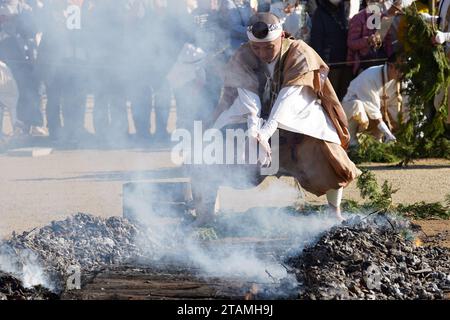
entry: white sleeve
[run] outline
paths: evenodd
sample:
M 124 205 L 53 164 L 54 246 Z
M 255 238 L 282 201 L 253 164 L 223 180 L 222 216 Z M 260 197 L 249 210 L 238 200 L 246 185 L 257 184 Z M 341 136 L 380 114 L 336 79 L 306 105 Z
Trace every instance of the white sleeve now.
M 430 13 L 421 12 L 419 13 L 422 18 L 427 22 L 433 22 L 438 20 L 439 16 L 435 16 L 428 14 Z
M 361 81 L 365 79 L 360 79 L 360 84 L 357 89 L 357 94 L 358 100 L 362 101 L 365 110 L 369 118 L 373 120 L 382 119 L 381 108 L 381 100 L 380 95 L 378 91 L 372 88 L 377 87 L 377 84 L 366 81 Z
M 247 123 L 250 135 L 255 136 L 261 125 L 261 122 L 259 117 L 261 112 L 261 104 L 260 99 L 258 95 L 246 89 L 238 88 L 238 96 L 240 109 L 239 113 L 247 117 Z
M 250 114 L 254 115 L 259 116 L 259 115 L 261 111 L 261 104 L 259 96 L 255 93 L 246 89 L 238 88 L 238 97 L 239 97 L 242 114 Z
M 260 131 L 260 135 L 267 140 L 272 136 L 278 127 L 278 123 L 277 119 L 282 118 L 292 113 L 292 107 L 301 108 L 306 107 L 307 103 L 306 102 L 302 107 L 302 103 L 299 103 L 299 99 L 302 86 L 289 86 L 281 89 L 275 102 L 270 114 L 269 118 Z
M 233 123 L 244 123 L 247 121 L 249 128 L 253 128 L 258 122 L 258 120 L 261 110 L 261 105 L 260 100 L 258 95 L 248 90 L 237 88 L 238 95 L 230 107 L 221 113 L 216 121 L 215 120 L 214 127 L 219 129 L 226 125 Z

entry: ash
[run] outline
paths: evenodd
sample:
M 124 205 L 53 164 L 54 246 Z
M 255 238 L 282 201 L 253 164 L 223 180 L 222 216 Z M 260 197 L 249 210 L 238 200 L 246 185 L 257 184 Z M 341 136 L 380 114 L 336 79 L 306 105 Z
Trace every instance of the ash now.
M 22 282 L 15 277 L 11 275 L 6 273 L 0 272 L 0 300 L 53 300 L 58 299 L 57 295 L 46 288 L 39 286 L 35 286 L 28 288 L 24 287 Z
M 278 258 L 288 272 L 289 283 L 281 283 L 286 292 L 299 291 L 298 298 L 303 299 L 443 299 L 450 288 L 450 250 L 434 246 L 415 246 L 417 231 L 406 220 L 391 216 L 383 215 L 364 217 L 354 215 L 342 225 L 324 229 L 314 236 L 304 234 L 309 240 L 307 247 L 302 245 L 292 252 L 284 247 L 285 254 Z M 117 217 L 106 219 L 80 213 L 63 221 L 53 222 L 48 226 L 18 235 L 13 234 L 12 238 L 0 244 L 0 264 L 3 272 L 0 271 L 0 299 L 53 299 L 66 290 L 67 280 L 74 265 L 78 266 L 83 277 L 119 265 L 135 265 L 136 261 L 149 259 L 149 252 L 157 252 L 159 246 L 152 233 L 142 226 L 136 225 L 126 219 Z M 273 292 L 267 292 L 267 296 L 273 297 Z M 292 298 L 291 293 L 284 298 Z M 86 277 L 83 284 L 90 280 Z M 55 294 L 43 287 L 51 289 Z M 246 235 L 241 233 L 238 238 Z
M 13 234 L 12 238 L 0 244 L 0 255 L 7 256 L 10 264 L 14 266 L 11 270 L 4 270 L 21 279 L 26 278 L 26 272 L 31 263 L 35 269 L 41 268 L 46 277 L 43 285 L 52 289 L 56 292 L 60 292 L 65 289 L 67 278 L 76 266 L 83 273 L 100 269 L 106 266 L 124 263 L 143 254 L 142 249 L 136 246 L 136 238 L 145 236 L 144 232 L 124 218 L 116 217 L 105 219 L 82 213 L 79 213 L 63 221 L 53 222 L 48 226 L 18 235 Z M 30 251 L 36 259 L 30 260 L 29 256 Z
M 317 243 L 308 247 L 298 256 L 290 259 L 289 263 L 300 284 L 301 289 L 300 294 L 300 299 L 445 299 L 445 293 L 450 291 L 450 249 L 433 246 L 418 246 L 414 244 L 415 237 L 410 225 L 406 221 L 383 215 L 364 219 L 358 216 L 349 219 L 343 225 L 333 228 L 321 236 Z

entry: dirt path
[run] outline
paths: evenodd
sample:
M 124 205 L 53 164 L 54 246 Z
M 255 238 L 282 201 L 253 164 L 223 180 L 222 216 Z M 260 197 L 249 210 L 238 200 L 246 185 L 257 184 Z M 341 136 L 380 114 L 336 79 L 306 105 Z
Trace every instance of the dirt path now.
M 56 151 L 48 156 L 35 158 L 29 157 L 14 157 L 4 154 L 0 154 L 0 192 L 1 196 L 0 227 L 0 238 L 9 236 L 13 231 L 20 232 L 48 224 L 52 220 L 64 218 L 77 212 L 86 212 L 104 217 L 122 214 L 122 184 L 131 181 L 152 181 L 156 180 L 173 181 L 183 176 L 170 160 L 170 153 L 166 150 L 137 150 L 100 151 L 96 150 Z M 395 203 L 411 203 L 419 201 L 443 201 L 446 194 L 450 192 L 450 162 L 445 160 L 427 160 L 418 162 L 409 169 L 401 169 L 377 165 L 368 165 L 374 171 L 380 184 L 386 179 L 393 184 L 394 188 L 401 188 L 394 196 Z M 266 182 L 260 189 L 259 197 L 254 197 L 254 190 L 236 192 L 223 188 L 220 199 L 222 208 L 229 210 L 245 210 L 250 206 L 265 205 L 279 206 L 288 204 L 295 200 L 296 194 L 289 179 L 282 179 L 275 184 Z M 360 200 L 355 183 L 346 189 L 345 198 Z M 307 195 L 307 200 L 316 203 L 324 203 L 326 198 Z M 450 224 L 445 224 L 444 230 L 449 230 Z
M 367 168 L 374 171 L 380 187 L 385 180 L 392 184 L 394 189 L 400 189 L 393 196 L 394 203 L 412 203 L 420 201 L 431 202 L 439 202 L 444 201 L 446 195 L 450 193 L 450 161 L 443 159 L 427 159 L 418 161 L 406 168 L 399 168 L 391 164 L 381 164 L 375 163 L 367 164 L 363 164 L 359 167 Z M 362 201 L 355 183 L 353 183 L 346 188 L 344 198 Z M 312 202 L 325 203 L 325 197 L 318 198 L 313 195 L 308 195 L 308 200 Z

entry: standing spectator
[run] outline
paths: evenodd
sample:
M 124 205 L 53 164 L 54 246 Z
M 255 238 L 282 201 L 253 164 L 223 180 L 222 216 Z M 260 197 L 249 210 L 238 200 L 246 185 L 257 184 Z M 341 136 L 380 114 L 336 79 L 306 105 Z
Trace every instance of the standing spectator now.
M 300 39 L 306 42 L 309 42 L 311 29 L 311 19 L 307 11 L 307 5 L 306 1 L 296 1 L 290 0 L 288 1 L 274 0 L 270 7 L 270 12 L 274 14 L 279 17 L 283 24 L 283 30 L 289 33 L 289 35 L 296 39 Z
M 206 56 L 206 62 L 203 66 L 204 77 L 204 81 L 200 80 L 198 93 L 201 97 L 201 106 L 197 109 L 198 113 L 195 120 L 203 120 L 204 116 L 210 114 L 212 109 L 217 105 L 220 97 L 222 86 L 222 80 L 220 76 L 225 66 L 226 60 L 224 52 L 226 45 L 225 41 L 226 37 L 225 31 L 220 26 L 220 17 L 217 8 L 214 8 L 214 3 L 210 0 L 199 0 L 197 8 L 192 13 L 194 20 L 194 44 L 205 52 Z M 202 78 L 202 74 L 198 74 Z
M 388 32 L 383 40 L 378 28 L 381 27 L 367 22 L 370 17 L 374 22 L 376 20 L 373 15 L 379 15 L 379 22 L 386 16 L 382 11 L 383 9 L 383 0 L 369 0 L 367 8 L 363 9 L 350 20 L 347 43 L 348 47 L 347 61 L 353 65 L 353 71 L 354 75 L 371 66 L 382 64 L 381 59 L 385 59 L 393 53 L 392 47 L 391 34 Z M 376 7 L 380 8 L 375 13 L 372 9 Z
M 53 141 L 58 141 L 65 144 L 69 143 L 76 144 L 88 136 L 87 132 L 84 127 L 84 119 L 87 93 L 86 80 L 87 71 L 86 67 L 87 61 L 87 53 L 82 31 L 83 20 L 79 26 L 77 20 L 82 18 L 85 5 L 81 7 L 73 1 L 48 0 L 45 4 L 42 14 L 44 18 L 40 29 L 43 33 L 38 56 L 38 60 L 46 87 L 47 99 L 47 105 L 46 109 L 48 126 L 50 137 Z M 68 19 L 73 18 L 73 25 Z M 69 12 L 69 8 L 77 10 Z M 63 117 L 63 125 L 61 121 L 61 113 Z
M 340 101 L 342 99 L 352 78 L 351 68 L 346 65 L 348 24 L 345 12 L 344 2 L 341 0 L 317 0 L 318 7 L 314 14 L 311 35 L 311 45 L 327 64 L 331 64 L 330 71 L 328 76 Z
M 136 131 L 136 139 L 138 143 L 151 141 L 165 143 L 170 139 L 167 128 L 171 102 L 171 89 L 166 79 L 167 74 L 184 44 L 190 24 L 186 18 L 187 14 L 187 3 L 183 1 L 156 0 L 152 1 L 142 0 L 129 0 L 125 42 L 127 48 L 134 48 L 127 52 L 127 95 L 131 103 L 131 109 Z M 155 112 L 155 125 L 153 138 L 150 134 L 150 118 L 152 107 Z
M 173 62 L 167 77 L 172 88 L 176 100 L 177 120 L 177 128 L 181 128 L 191 130 L 195 120 L 201 120 L 202 116 L 209 113 L 211 108 L 208 98 L 218 99 L 220 92 L 217 92 L 217 80 L 214 76 L 214 72 L 208 75 L 205 71 L 205 60 L 208 51 L 213 52 L 216 46 L 216 35 L 212 38 L 211 32 L 214 32 L 214 15 L 211 11 L 211 4 L 208 0 L 198 3 L 197 8 L 190 12 L 188 8 L 177 11 L 178 20 L 184 24 L 178 26 L 183 28 L 184 34 L 177 38 L 178 45 L 182 45 L 181 50 L 177 50 L 179 54 Z M 172 33 L 172 38 L 176 37 L 176 33 Z M 210 82 L 207 85 L 207 77 Z
M 134 137 L 137 143 L 148 143 L 150 140 L 150 120 L 152 96 L 151 77 L 155 73 L 154 66 L 154 54 L 158 54 L 149 41 L 150 37 L 155 35 L 160 29 L 155 29 L 162 19 L 163 12 L 155 15 L 156 10 L 160 10 L 162 1 L 158 0 L 154 1 L 153 8 L 150 5 L 150 1 L 140 0 L 127 0 L 124 40 L 125 47 L 130 49 L 123 53 L 127 60 L 125 73 L 126 81 L 125 85 L 126 95 L 131 104 L 131 111 L 136 132 Z
M 152 138 L 153 142 L 166 143 L 169 139 L 167 127 L 171 103 L 171 89 L 166 79 L 167 72 L 175 62 L 176 58 L 182 47 L 186 38 L 185 15 L 186 6 L 181 4 L 177 1 L 173 3 L 163 0 L 154 0 L 152 7 L 144 1 L 135 0 L 130 6 L 126 34 L 127 47 L 133 48 L 128 54 L 128 81 L 127 90 L 131 105 L 133 118 L 136 130 L 136 137 L 138 142 L 148 142 Z M 150 115 L 153 106 L 155 111 L 155 122 L 156 126 L 154 136 L 150 136 Z
M 230 49 L 227 55 L 231 56 L 242 44 L 247 42 L 247 25 L 251 16 L 253 15 L 254 11 L 251 5 L 250 0 L 222 0 L 220 11 L 221 11 L 222 25 L 224 29 L 229 30 L 230 34 Z
M 96 136 L 103 143 L 116 144 L 123 144 L 128 136 L 128 120 L 126 106 L 126 97 L 124 73 L 127 62 L 125 58 L 124 36 L 125 18 L 125 0 L 108 1 L 102 0 L 91 0 L 89 5 L 90 9 L 85 16 L 83 29 L 90 35 L 87 39 L 89 47 L 89 64 L 93 69 L 90 83 L 94 94 L 95 102 L 93 113 L 94 124 Z
M 188 110 L 192 106 L 191 95 L 195 96 L 195 92 L 174 90 L 170 86 L 167 80 L 167 76 L 172 67 L 176 62 L 186 43 L 195 43 L 194 37 L 195 23 L 191 10 L 197 5 L 190 0 L 168 1 L 165 18 L 161 24 L 166 40 L 160 43 L 160 51 L 164 52 L 165 58 L 158 61 L 158 73 L 163 77 L 159 78 L 155 77 L 153 82 L 155 87 L 156 95 L 160 94 L 160 100 L 157 105 L 155 100 L 156 125 L 155 138 L 165 143 L 169 137 L 166 127 L 167 127 L 170 104 L 171 90 L 172 89 L 176 102 L 177 118 L 177 122 L 182 121 L 179 114 L 181 110 Z M 160 79 L 165 79 L 162 83 Z
M 22 1 L 16 0 L 0 0 L 0 60 L 7 63 L 17 83 L 19 94 L 19 98 L 17 106 L 17 118 L 22 124 L 22 130 L 26 133 L 42 135 L 46 133 L 42 127 L 43 120 L 40 111 L 39 84 L 34 68 L 34 54 L 36 29 L 33 23 L 32 11 L 30 7 Z

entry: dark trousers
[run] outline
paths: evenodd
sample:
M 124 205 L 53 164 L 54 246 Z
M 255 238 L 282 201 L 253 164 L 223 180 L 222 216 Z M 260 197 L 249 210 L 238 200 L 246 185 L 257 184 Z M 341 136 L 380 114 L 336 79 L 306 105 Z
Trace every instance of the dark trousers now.
M 344 66 L 346 67 L 335 68 L 331 68 L 328 77 L 339 99 L 339 101 L 342 101 L 347 91 L 349 85 L 353 78 L 351 67 L 350 67 Z
M 128 89 L 128 96 L 131 102 L 131 108 L 137 136 L 142 137 L 150 137 L 150 117 L 153 106 L 155 110 L 156 121 L 155 136 L 160 137 L 168 136 L 167 129 L 168 119 L 170 110 L 171 94 L 170 88 L 167 82 L 162 79 L 163 82 L 159 85 L 154 87 L 143 85 L 135 85 Z
M 95 131 L 96 135 L 113 143 L 120 139 L 127 137 L 129 128 L 126 104 L 126 94 L 123 82 L 114 74 L 109 74 L 105 73 L 105 77 L 101 79 L 96 79 L 92 86 L 95 102 L 93 113 Z
M 54 138 L 64 138 L 77 139 L 81 134 L 85 132 L 84 125 L 84 119 L 86 107 L 86 87 L 85 80 L 81 71 L 77 71 L 75 67 L 71 67 L 69 64 L 58 69 L 48 81 L 47 86 L 47 108 L 46 108 L 48 127 L 50 136 Z M 62 126 L 60 114 L 62 114 L 64 126 Z

